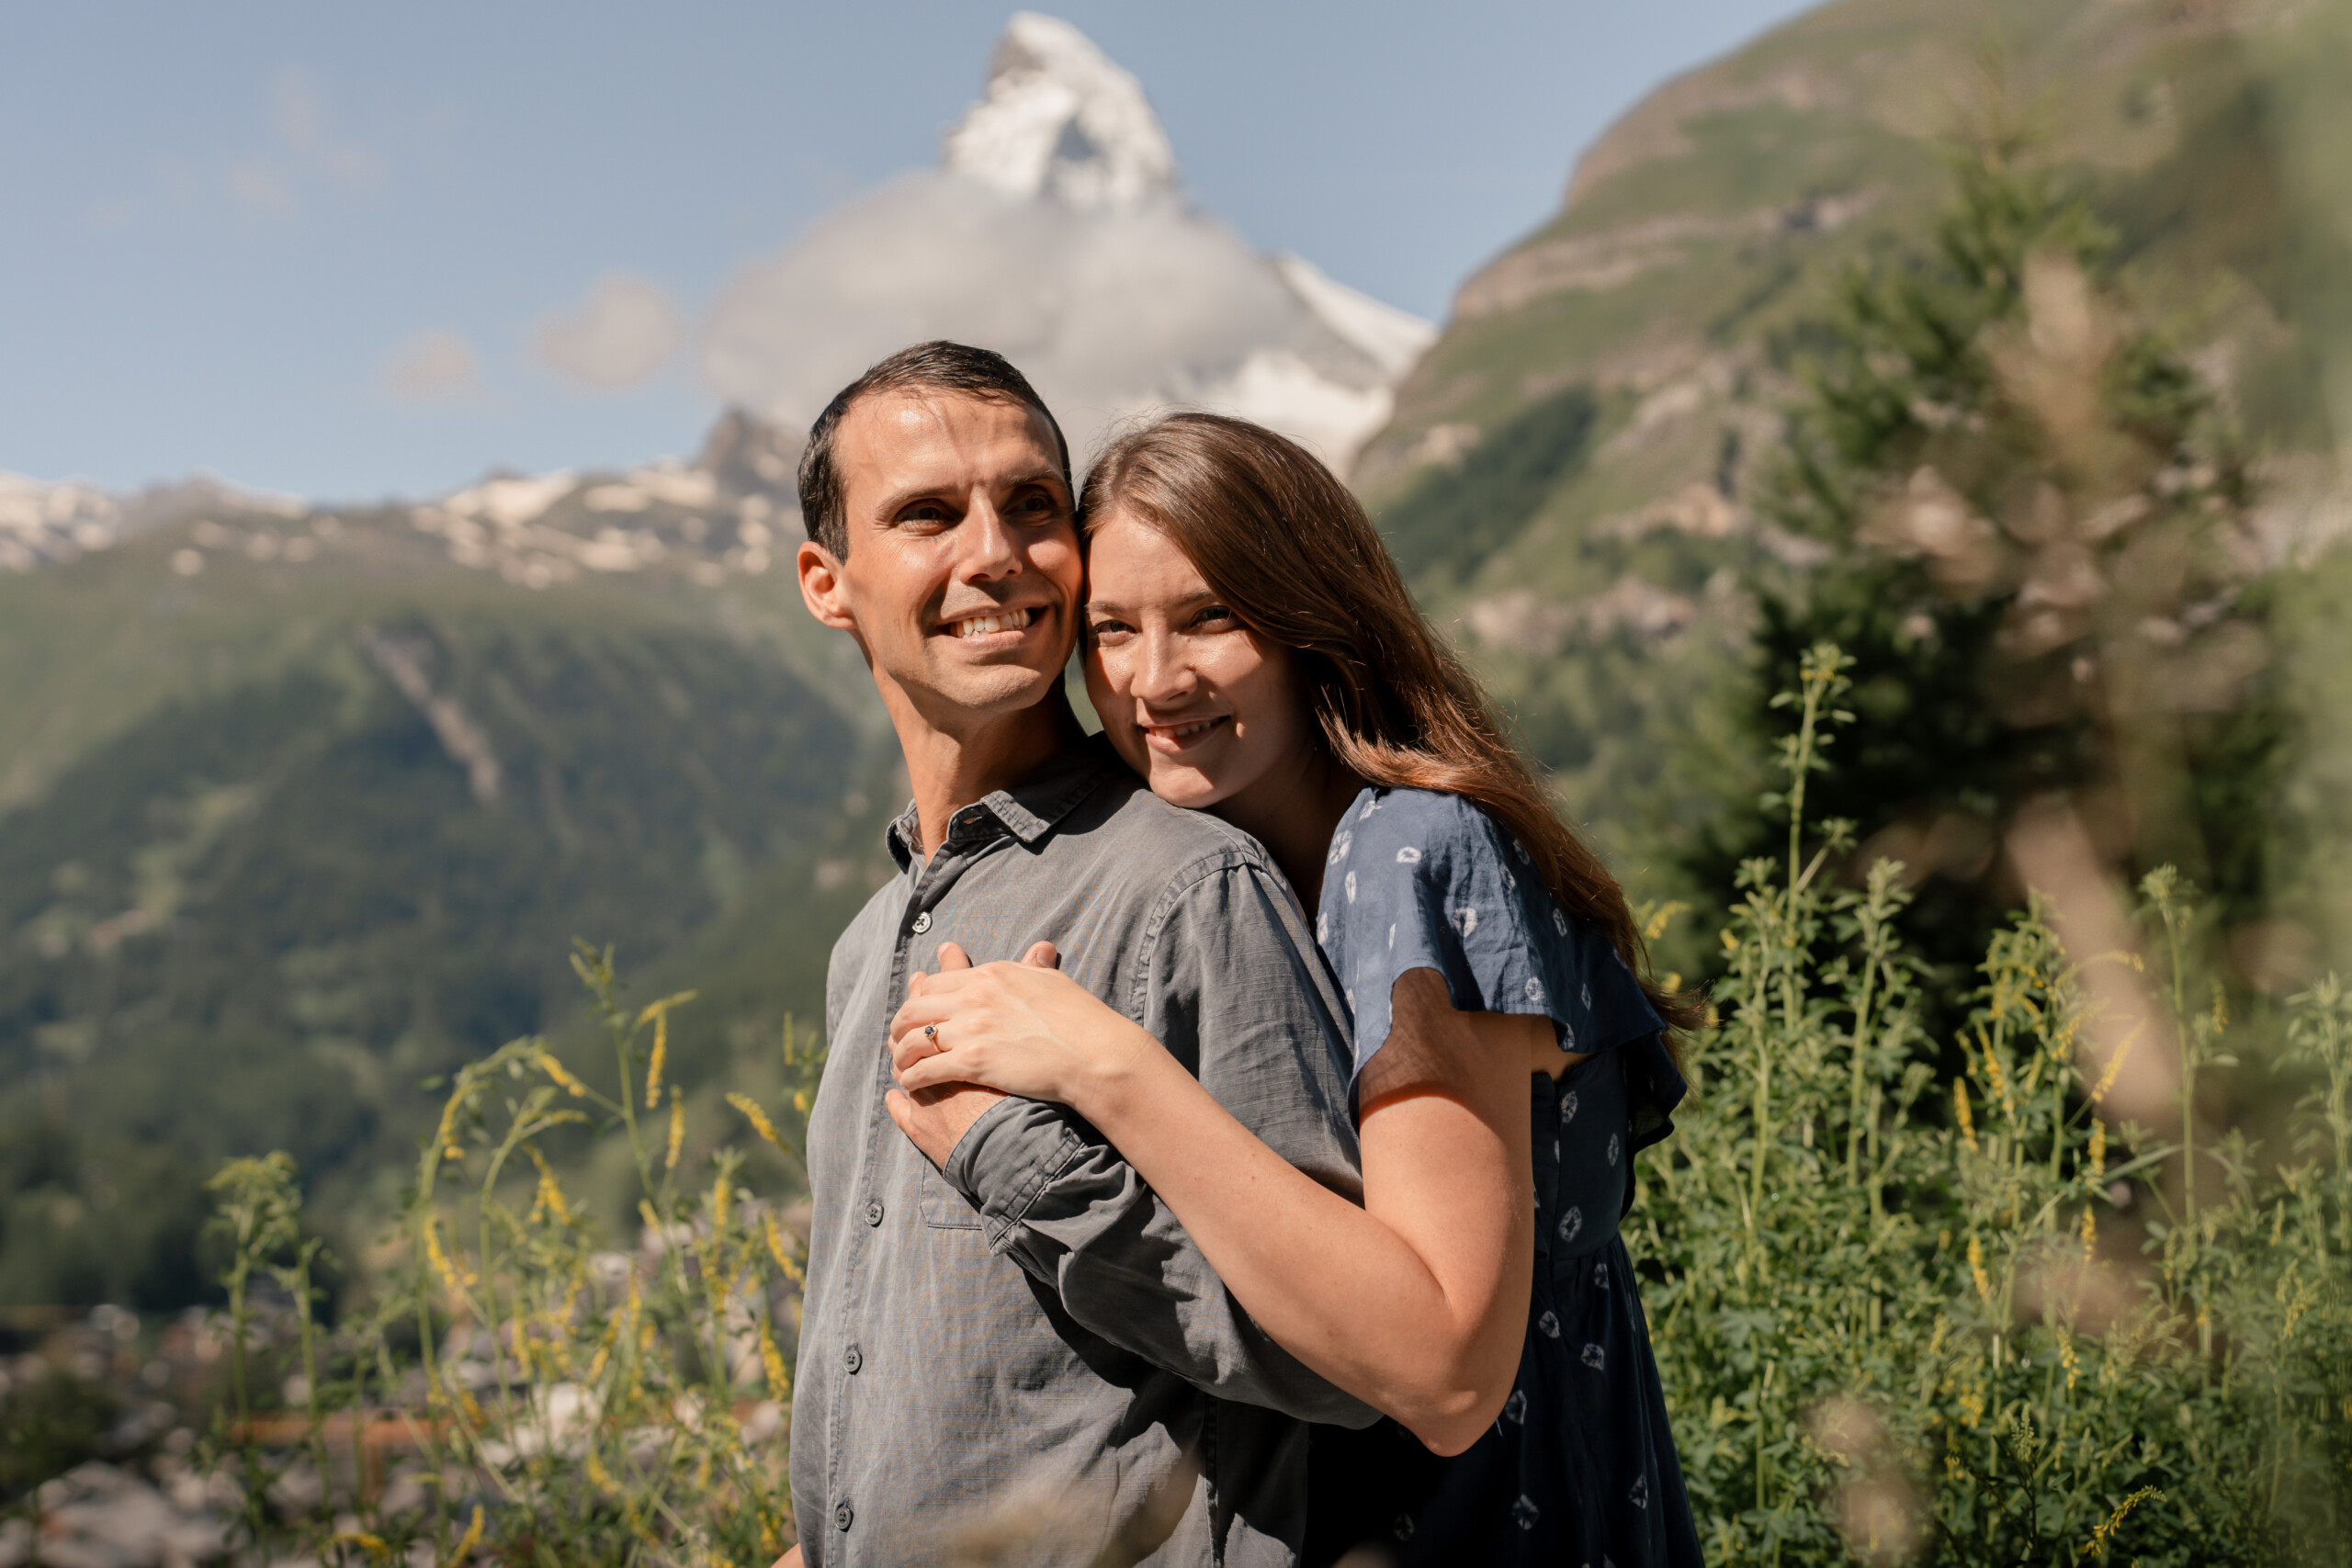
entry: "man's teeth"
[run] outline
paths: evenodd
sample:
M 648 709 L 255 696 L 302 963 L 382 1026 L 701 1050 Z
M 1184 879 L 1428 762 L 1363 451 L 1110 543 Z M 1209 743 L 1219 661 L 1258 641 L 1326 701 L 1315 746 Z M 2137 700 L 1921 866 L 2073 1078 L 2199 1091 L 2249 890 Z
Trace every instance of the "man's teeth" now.
M 989 635 L 1006 630 L 1025 628 L 1034 619 L 1035 613 L 1034 606 L 994 615 L 973 617 L 953 623 L 952 629 L 956 637 L 966 638 Z

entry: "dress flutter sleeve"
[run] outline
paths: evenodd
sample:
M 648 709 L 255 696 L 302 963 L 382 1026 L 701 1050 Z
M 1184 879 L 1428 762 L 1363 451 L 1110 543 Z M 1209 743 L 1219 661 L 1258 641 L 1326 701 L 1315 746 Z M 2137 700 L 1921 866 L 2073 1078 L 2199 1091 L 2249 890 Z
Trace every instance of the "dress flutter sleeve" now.
M 1637 1046 L 1626 1063 L 1634 1146 L 1663 1137 L 1685 1087 L 1663 1044 L 1664 1024 L 1605 933 L 1566 911 L 1545 886 L 1523 847 L 1476 805 L 1460 796 L 1410 789 L 1367 789 L 1351 805 L 1329 848 L 1316 931 L 1352 1010 L 1354 1064 L 1358 1074 L 1386 1042 L 1393 1027 L 1391 998 L 1396 978 L 1416 967 L 1440 975 L 1456 1010 L 1544 1016 L 1551 1021 L 1561 1051 L 1594 1054 Z

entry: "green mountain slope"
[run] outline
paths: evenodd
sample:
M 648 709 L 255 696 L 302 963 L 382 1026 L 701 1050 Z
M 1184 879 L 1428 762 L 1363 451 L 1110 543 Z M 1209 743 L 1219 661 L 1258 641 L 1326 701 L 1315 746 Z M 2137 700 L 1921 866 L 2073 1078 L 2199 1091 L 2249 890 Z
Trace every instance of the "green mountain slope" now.
M 1558 773 L 1564 797 L 1649 892 L 1683 892 L 1664 870 L 1725 773 L 1747 765 L 1735 738 L 1710 733 L 1716 699 L 1745 657 L 1751 613 L 1741 582 L 1758 569 L 1805 569 L 1819 547 L 1760 525 L 1752 508 L 1831 289 L 1846 271 L 1917 243 L 1949 187 L 1943 159 L 1951 136 L 1993 112 L 2031 127 L 2048 158 L 2113 230 L 2130 288 L 2148 315 L 2183 333 L 2199 367 L 2219 383 L 2279 497 L 2281 552 L 2333 525 L 2314 501 L 2328 481 L 2330 348 L 2352 342 L 2352 234 L 2312 199 L 2318 139 L 2346 134 L 2318 113 L 2336 9 L 2329 6 L 2094 0 L 1839 0 L 1658 91 L 1583 157 L 1560 214 L 1464 284 L 1442 338 L 1400 389 L 1396 420 L 1367 447 L 1353 474 L 1435 614 L 1452 626 L 1514 709 L 1529 745 Z
M 673 504 L 650 501 L 583 482 L 520 525 L 442 505 L 297 517 L 222 509 L 0 582 L 0 712 L 10 804 L 0 815 L 0 1303 L 126 1298 L 164 1304 L 200 1289 L 193 1249 L 203 1178 L 222 1156 L 288 1147 L 331 1213 L 349 1213 L 405 1163 L 433 1102 L 419 1082 L 515 1035 L 560 1024 L 579 1005 L 565 953 L 573 937 L 611 943 L 638 973 L 748 901 L 761 952 L 734 955 L 759 1015 L 820 1012 L 824 951 L 869 882 L 819 854 L 880 799 L 870 715 L 842 700 L 845 648 L 814 634 L 786 573 L 744 569 L 739 492 L 679 481 Z M 685 1079 L 725 1060 L 687 1049 Z M 566 553 L 605 568 L 560 572 Z

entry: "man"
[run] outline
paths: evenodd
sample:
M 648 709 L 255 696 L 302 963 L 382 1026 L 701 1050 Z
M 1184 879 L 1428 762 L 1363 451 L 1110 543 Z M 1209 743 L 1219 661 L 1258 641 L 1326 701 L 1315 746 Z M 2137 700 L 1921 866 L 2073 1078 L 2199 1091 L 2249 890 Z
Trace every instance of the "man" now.
M 1018 1562 L 1294 1564 L 1305 1529 L 1306 1420 L 1367 1424 L 1374 1412 L 1312 1375 L 1250 1323 L 1164 1206 L 1089 1126 L 1061 1110 L 967 1088 L 918 1105 L 892 1088 L 887 1025 L 926 961 L 989 963 L 1050 941 L 1077 979 L 1150 1030 L 1271 1146 L 1336 1189 L 1361 1192 L 1338 1010 L 1295 901 L 1259 845 L 1218 821 L 1161 803 L 1074 720 L 1061 682 L 1077 633 L 1082 572 L 1066 442 L 1026 379 L 994 353 L 935 342 L 886 359 L 838 396 L 815 424 L 801 468 L 800 590 L 811 613 L 857 640 L 902 746 L 914 800 L 888 834 L 901 874 L 878 892 L 835 946 L 827 984 L 830 1057 L 808 1130 L 813 1213 L 792 1435 L 792 1483 L 805 1562 L 828 1568 L 942 1562 L 963 1543 Z

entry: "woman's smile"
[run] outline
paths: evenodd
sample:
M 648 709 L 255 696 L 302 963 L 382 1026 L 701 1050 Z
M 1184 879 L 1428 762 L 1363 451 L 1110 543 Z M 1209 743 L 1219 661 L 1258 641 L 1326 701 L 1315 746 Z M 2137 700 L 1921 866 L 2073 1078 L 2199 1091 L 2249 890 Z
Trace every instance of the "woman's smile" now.
M 1173 720 L 1142 721 L 1138 725 L 1150 750 L 1167 755 L 1182 754 L 1230 724 L 1232 715 L 1210 715 Z

